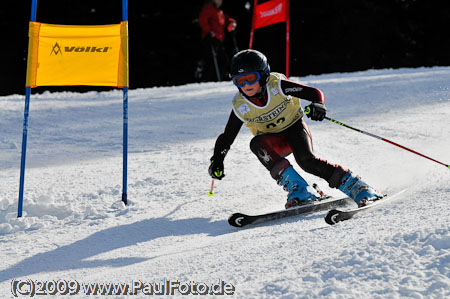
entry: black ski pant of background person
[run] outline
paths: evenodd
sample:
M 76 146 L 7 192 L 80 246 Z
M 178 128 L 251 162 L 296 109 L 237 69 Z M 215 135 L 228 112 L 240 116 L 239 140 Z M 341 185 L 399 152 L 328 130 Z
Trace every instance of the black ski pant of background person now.
M 217 81 L 226 81 L 230 80 L 229 75 L 229 69 L 230 59 L 226 50 L 223 43 L 215 38 L 207 36 L 202 41 L 202 56 L 203 72 L 199 81 L 206 82 Z M 218 79 L 217 71 L 219 74 L 220 80 Z
M 311 133 L 304 119 L 302 118 L 285 130 L 279 133 L 258 135 L 253 138 L 250 143 L 250 147 L 252 151 L 258 158 L 263 165 L 270 171 L 271 175 L 274 179 L 279 180 L 280 176 L 285 170 L 292 165 L 285 157 L 292 153 L 299 166 L 305 171 L 326 180 L 331 188 L 337 188 L 339 185 L 343 176 L 348 170 L 339 165 L 331 163 L 316 156 L 313 152 L 313 147 Z

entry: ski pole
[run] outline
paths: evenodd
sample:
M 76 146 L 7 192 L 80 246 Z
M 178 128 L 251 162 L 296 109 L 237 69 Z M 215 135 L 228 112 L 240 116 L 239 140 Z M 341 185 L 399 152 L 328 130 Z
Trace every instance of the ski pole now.
M 237 44 L 236 35 L 236 31 L 234 30 L 232 31 L 231 32 L 232 38 L 235 51 L 235 53 L 239 52 L 239 49 Z
M 215 68 L 218 81 L 222 81 L 221 80 L 220 72 L 217 59 L 217 54 L 214 48 L 214 46 L 211 42 L 211 48 L 213 59 L 214 64 Z
M 211 186 L 211 188 L 209 192 L 208 193 L 208 194 L 210 197 L 214 196 L 213 190 L 214 186 L 214 179 L 212 179 Z
M 325 119 L 337 124 L 353 130 L 358 132 L 372 137 L 386 142 L 396 146 L 413 153 L 422 157 L 430 160 L 437 163 L 445 166 L 449 169 L 450 169 L 450 165 L 441 162 L 427 156 L 423 154 L 417 152 L 413 150 L 394 142 L 382 137 L 376 135 L 350 126 L 338 121 L 331 118 L 325 116 Z M 305 114 L 307 114 L 310 112 L 308 111 L 309 112 Z
M 386 142 L 418 155 L 425 158 L 442 165 L 448 167 L 446 168 L 450 169 L 450 165 L 441 162 L 422 154 L 415 151 L 399 144 L 384 138 L 376 135 L 350 126 L 331 118 L 325 116 L 324 119 L 326 119 L 332 122 L 358 132 L 369 136 Z M 305 112 L 305 114 L 309 114 L 311 111 L 309 107 L 306 107 Z

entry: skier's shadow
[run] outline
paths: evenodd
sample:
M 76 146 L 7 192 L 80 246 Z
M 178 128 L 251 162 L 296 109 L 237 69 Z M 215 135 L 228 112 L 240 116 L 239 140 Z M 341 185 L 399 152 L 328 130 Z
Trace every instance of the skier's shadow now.
M 34 255 L 4 270 L 0 271 L 0 282 L 20 277 L 26 277 L 43 272 L 48 272 L 87 268 L 92 268 L 108 266 L 109 267 L 121 267 L 130 265 L 158 257 L 159 256 L 147 257 L 135 257 L 131 250 L 126 253 L 130 256 L 124 256 L 111 259 L 90 259 L 91 257 L 114 250 L 135 245 L 142 242 L 148 242 L 160 238 L 170 236 L 178 236 L 202 234 L 207 234 L 214 237 L 235 231 L 224 220 L 215 222 L 211 222 L 209 218 L 195 218 L 176 220 L 168 219 L 167 215 L 160 218 L 147 219 L 130 224 L 113 227 L 94 233 L 86 238 L 50 251 Z M 221 250 L 219 246 L 217 250 Z

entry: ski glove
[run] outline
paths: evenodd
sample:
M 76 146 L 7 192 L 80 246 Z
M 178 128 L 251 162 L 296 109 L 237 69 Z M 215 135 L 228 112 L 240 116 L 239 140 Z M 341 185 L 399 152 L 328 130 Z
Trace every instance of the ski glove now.
M 321 121 L 325 118 L 326 114 L 326 108 L 324 104 L 320 103 L 312 103 L 305 108 L 305 112 L 308 118 L 315 121 Z
M 225 176 L 224 171 L 224 167 L 223 160 L 219 158 L 217 158 L 213 156 L 210 160 L 211 163 L 208 171 L 210 175 L 213 179 L 217 179 L 220 180 Z

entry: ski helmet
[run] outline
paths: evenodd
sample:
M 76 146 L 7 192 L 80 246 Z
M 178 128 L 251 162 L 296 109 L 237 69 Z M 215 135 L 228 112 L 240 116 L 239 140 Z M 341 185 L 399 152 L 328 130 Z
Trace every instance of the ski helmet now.
M 260 84 L 263 85 L 265 84 L 270 74 L 270 67 L 268 63 L 265 55 L 258 51 L 249 49 L 238 52 L 234 55 L 231 62 L 231 69 L 230 76 L 233 77 L 242 74 L 253 72 L 258 72 L 261 78 L 260 80 Z

